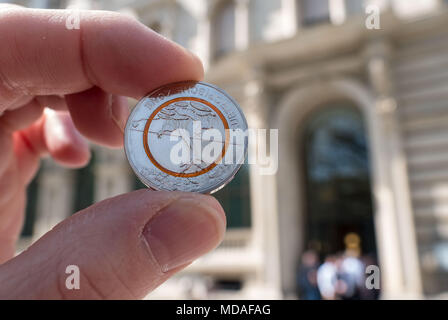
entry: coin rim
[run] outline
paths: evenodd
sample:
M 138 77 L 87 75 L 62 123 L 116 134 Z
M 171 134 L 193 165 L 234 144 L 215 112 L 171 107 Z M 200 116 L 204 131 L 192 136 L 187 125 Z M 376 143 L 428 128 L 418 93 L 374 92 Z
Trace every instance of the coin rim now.
M 212 84 L 201 81 L 181 81 L 168 84 L 159 87 L 155 89 L 141 98 L 131 112 L 127 121 L 123 138 L 125 155 L 134 173 L 144 185 L 153 190 L 168 191 L 175 191 L 173 190 L 164 189 L 151 184 L 146 178 L 141 176 L 140 172 L 135 168 L 135 164 L 130 160 L 128 148 L 126 144 L 126 138 L 129 132 L 130 120 L 141 101 L 159 91 L 165 87 L 183 84 L 194 84 L 192 88 L 198 84 L 213 88 L 228 98 L 233 104 L 240 114 L 246 130 L 248 129 L 248 126 L 246 118 L 239 104 L 228 94 L 222 89 Z M 213 185 L 210 187 L 202 190 L 194 191 L 199 193 L 210 194 L 214 193 L 221 189 L 231 182 L 243 164 L 247 156 L 248 148 L 248 137 L 245 136 L 243 161 L 237 164 L 232 172 L 226 180 Z M 185 191 L 183 190 L 175 190 L 178 191 Z

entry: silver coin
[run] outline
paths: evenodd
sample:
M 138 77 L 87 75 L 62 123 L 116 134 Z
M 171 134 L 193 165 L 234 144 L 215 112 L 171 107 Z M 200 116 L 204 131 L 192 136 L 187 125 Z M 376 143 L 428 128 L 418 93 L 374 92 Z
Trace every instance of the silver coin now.
M 171 84 L 158 88 L 139 101 L 131 113 L 126 124 L 124 142 L 127 159 L 138 178 L 147 186 L 155 190 L 182 191 L 212 193 L 220 189 L 230 182 L 240 168 L 246 157 L 248 141 L 246 120 L 242 111 L 236 102 L 221 89 L 207 83 L 190 81 Z

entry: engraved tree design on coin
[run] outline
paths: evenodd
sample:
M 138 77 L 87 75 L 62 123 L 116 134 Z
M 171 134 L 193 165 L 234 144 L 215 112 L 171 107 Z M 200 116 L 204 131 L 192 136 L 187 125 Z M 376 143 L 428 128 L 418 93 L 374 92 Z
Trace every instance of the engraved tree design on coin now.
M 247 131 L 247 123 L 241 110 L 234 100 L 221 90 L 212 85 L 200 82 L 183 82 L 169 85 L 156 90 L 141 100 L 134 109 L 128 120 L 125 131 L 125 150 L 132 169 L 144 184 L 151 188 L 158 190 L 175 190 L 211 193 L 218 190 L 230 181 L 239 169 L 247 153 L 247 137 L 238 141 L 231 141 L 230 131 L 236 129 Z M 193 151 L 195 144 L 202 150 L 211 140 L 203 138 L 202 133 L 211 128 L 220 133 L 221 139 L 213 142 L 220 144 L 212 162 L 206 162 Z M 180 141 L 190 148 L 189 159 L 181 163 L 172 161 L 171 154 L 174 147 Z M 232 162 L 225 161 L 226 152 L 234 157 Z M 186 137 L 179 134 L 179 128 L 188 133 Z

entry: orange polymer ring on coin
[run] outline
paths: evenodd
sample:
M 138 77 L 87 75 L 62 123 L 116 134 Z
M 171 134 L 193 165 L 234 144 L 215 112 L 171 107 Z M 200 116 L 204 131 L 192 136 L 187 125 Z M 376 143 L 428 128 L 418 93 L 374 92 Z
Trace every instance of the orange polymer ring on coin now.
M 173 176 L 180 177 L 186 177 L 186 178 L 199 176 L 213 169 L 221 159 L 223 159 L 227 150 L 229 143 L 230 138 L 229 135 L 229 128 L 228 123 L 221 111 L 215 106 L 209 102 L 205 100 L 199 98 L 193 97 L 180 97 L 168 101 L 159 106 L 151 115 L 146 122 L 143 134 L 143 143 L 146 154 L 150 160 L 157 168 L 163 172 Z M 225 142 L 220 157 L 214 162 L 205 168 L 199 171 L 190 173 L 180 173 L 172 171 L 164 167 L 156 161 L 151 152 L 148 143 L 148 133 L 150 125 L 156 114 L 158 114 L 162 109 L 171 104 L 180 101 L 194 101 L 202 103 L 206 105 L 218 114 L 224 126 L 225 130 Z

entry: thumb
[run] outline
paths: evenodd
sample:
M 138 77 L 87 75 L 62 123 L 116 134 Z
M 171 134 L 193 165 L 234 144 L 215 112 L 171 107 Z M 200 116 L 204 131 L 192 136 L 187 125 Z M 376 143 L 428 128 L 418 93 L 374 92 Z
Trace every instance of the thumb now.
M 219 203 L 211 196 L 189 193 L 140 190 L 100 202 L 72 216 L 59 224 L 28 249 L 13 259 L 0 266 L 0 299 L 138 299 L 142 298 L 172 275 L 200 256 L 216 247 L 222 239 L 225 229 L 225 215 Z M 67 267 L 75 264 L 79 269 L 79 289 L 69 290 L 66 285 L 66 279 L 71 275 L 66 273 Z

